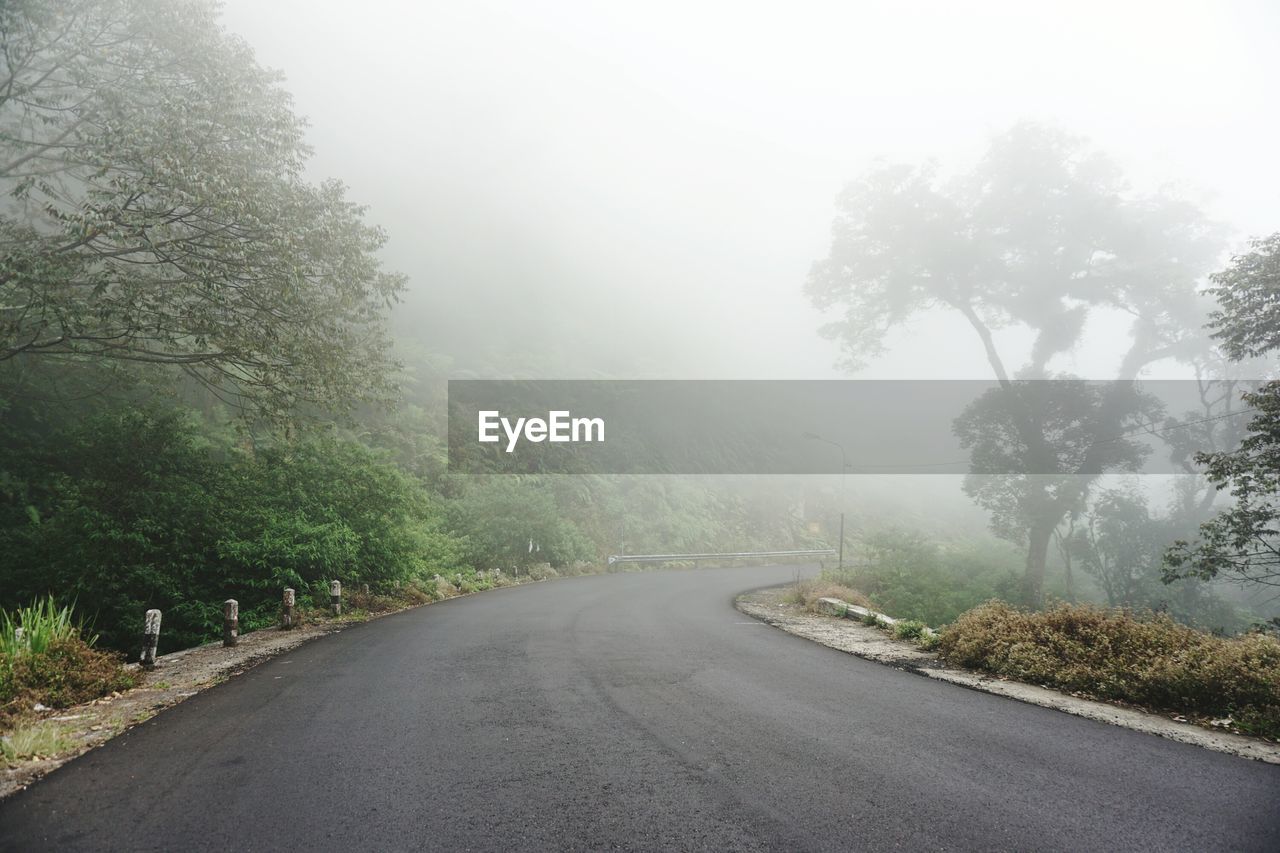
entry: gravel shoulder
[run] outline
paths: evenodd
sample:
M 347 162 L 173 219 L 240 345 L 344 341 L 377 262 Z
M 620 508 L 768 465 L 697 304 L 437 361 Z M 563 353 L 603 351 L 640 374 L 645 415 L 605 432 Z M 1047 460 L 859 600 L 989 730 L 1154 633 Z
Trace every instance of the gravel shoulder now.
M 922 650 L 912 643 L 894 639 L 879 629 L 839 617 L 814 614 L 784 600 L 788 588 L 784 586 L 751 592 L 737 597 L 735 603 L 738 610 L 784 631 L 869 660 L 961 686 L 1233 755 L 1280 765 L 1280 746 L 1263 740 L 1209 729 L 1128 707 L 1076 697 L 1046 688 L 947 666 L 933 653 Z

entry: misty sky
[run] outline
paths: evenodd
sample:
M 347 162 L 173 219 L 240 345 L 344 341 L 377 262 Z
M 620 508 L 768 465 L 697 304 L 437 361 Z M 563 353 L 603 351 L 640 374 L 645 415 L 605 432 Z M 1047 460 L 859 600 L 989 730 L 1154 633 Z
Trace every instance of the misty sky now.
M 1237 249 L 1245 237 L 1279 229 L 1280 191 L 1273 164 L 1280 125 L 1270 85 L 1280 78 L 1280 7 L 1266 3 L 745 3 L 321 2 L 317 0 L 228 0 L 223 21 L 255 48 L 261 63 L 284 71 L 299 112 L 310 119 L 315 177 L 340 176 L 390 234 L 387 264 L 408 274 L 414 292 L 399 319 L 439 352 L 476 345 L 509 374 L 778 378 L 836 376 L 837 346 L 816 334 L 821 320 L 800 291 L 811 262 L 825 255 L 836 193 L 878 156 L 910 163 L 934 155 L 946 166 L 969 167 L 991 137 L 1021 118 L 1048 120 L 1088 137 L 1117 158 L 1140 189 L 1173 182 L 1232 227 Z M 976 339 L 950 316 L 915 324 L 930 346 L 904 345 L 859 375 L 870 377 L 988 377 L 990 373 Z M 1086 346 L 1062 368 L 1104 378 L 1111 363 L 1106 346 Z M 548 350 L 544 361 L 522 355 L 520 340 Z

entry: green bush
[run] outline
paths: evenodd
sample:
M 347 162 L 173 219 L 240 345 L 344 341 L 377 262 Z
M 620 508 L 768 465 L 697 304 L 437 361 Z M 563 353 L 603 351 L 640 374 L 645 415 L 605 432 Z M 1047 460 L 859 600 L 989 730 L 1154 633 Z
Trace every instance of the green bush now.
M 499 476 L 487 478 L 476 478 L 459 497 L 449 503 L 446 509 L 450 531 L 466 544 L 465 562 L 475 566 L 497 566 L 523 574 L 532 566 L 544 563 L 556 568 L 594 557 L 594 547 L 576 525 L 569 521 L 545 486 L 521 482 L 515 478 Z
M 864 566 L 847 570 L 842 574 L 830 573 L 831 579 L 862 591 L 886 612 L 897 618 L 922 621 L 931 625 L 945 624 L 966 610 L 991 598 L 1010 595 L 1016 588 L 1024 557 L 1013 547 L 997 540 L 982 539 L 940 546 L 932 536 L 902 530 L 886 529 L 865 534 L 861 544 L 866 556 Z
M 903 620 L 896 623 L 893 628 L 894 635 L 897 639 L 914 640 L 918 640 L 926 634 L 927 626 L 923 622 L 916 620 Z
M 1122 700 L 1162 710 L 1232 718 L 1241 729 L 1270 737 L 1280 737 L 1280 639 L 1257 633 L 1238 638 L 1217 637 L 1179 624 L 1165 614 L 1139 614 L 1090 606 L 1059 605 L 1042 612 L 1024 612 L 997 600 L 967 611 L 941 633 L 940 654 L 949 663 L 1100 698 Z
M 382 588 L 436 571 L 461 568 L 463 543 L 445 530 L 443 512 L 423 488 L 377 453 L 357 443 L 330 438 L 291 442 L 249 450 L 209 442 L 190 419 L 174 412 L 143 410 L 109 412 L 90 417 L 58 434 L 45 459 L 32 454 L 33 470 L 41 470 L 40 511 L 10 514 L 0 528 L 0 552 L 5 555 L 3 594 L 21 600 L 50 593 L 75 596 L 109 647 L 130 651 L 139 639 L 143 613 L 152 607 L 163 610 L 162 653 L 198 644 L 220 635 L 222 601 L 238 599 L 243 631 L 275 622 L 282 587 L 297 589 L 300 607 L 327 607 L 327 582 L 336 577 L 348 591 L 363 583 Z

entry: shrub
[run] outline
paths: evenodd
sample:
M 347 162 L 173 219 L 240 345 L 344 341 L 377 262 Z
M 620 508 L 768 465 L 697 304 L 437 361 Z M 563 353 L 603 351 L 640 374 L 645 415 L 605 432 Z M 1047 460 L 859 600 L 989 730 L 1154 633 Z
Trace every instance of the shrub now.
M 326 435 L 257 447 L 252 452 L 227 444 L 213 445 L 191 418 L 169 410 L 132 408 L 102 413 L 62 427 L 32 461 L 32 483 L 40 483 L 30 515 L 6 516 L 0 501 L 0 550 L 8 566 L 2 596 L 23 600 L 52 591 L 75 591 L 107 646 L 124 650 L 135 646 L 143 612 L 155 606 L 164 612 L 163 651 L 195 645 L 220 635 L 222 600 L 236 598 L 245 630 L 273 622 L 284 586 L 297 590 L 301 605 L 326 605 L 328 580 L 338 578 L 348 591 L 365 582 L 381 590 L 433 570 L 454 571 L 462 567 L 463 543 L 444 529 L 444 513 L 433 496 L 380 452 Z
M 77 637 L 56 640 L 44 653 L 21 656 L 12 661 L 13 688 L 16 694 L 27 692 L 37 701 L 54 708 L 63 708 L 99 697 L 108 693 L 130 687 L 133 679 L 121 666 L 116 656 L 93 648 Z
M 1220 638 L 1182 625 L 1163 614 L 1139 614 L 1090 606 L 1059 605 L 1043 612 L 1024 612 L 997 600 L 967 611 L 941 633 L 940 654 L 950 663 L 1101 698 L 1127 701 L 1167 711 L 1231 717 L 1241 729 L 1270 737 L 1280 737 L 1280 639 L 1256 633 L 1239 638 Z
M 850 604 L 869 608 L 872 606 L 866 596 L 856 590 L 844 585 L 823 579 L 798 579 L 785 596 L 786 601 L 804 606 L 807 610 L 816 611 L 818 600 L 825 597 L 840 599 Z
M 914 640 L 918 640 L 926 635 L 927 627 L 923 622 L 915 620 L 904 620 L 896 623 L 893 628 L 894 636 L 899 639 Z
M 94 649 L 78 637 L 55 639 L 43 652 L 21 654 L 15 657 L 0 654 L 0 728 L 6 728 L 30 713 L 36 702 L 55 708 L 63 708 L 94 699 L 114 691 L 126 689 L 133 685 L 133 679 L 114 655 Z
M 528 570 L 528 574 L 531 580 L 540 581 L 559 577 L 559 572 L 546 563 L 531 565 Z
M 998 540 L 982 539 L 938 545 L 934 536 L 900 530 L 888 529 L 866 533 L 861 540 L 866 559 L 863 565 L 847 568 L 833 579 L 863 591 L 887 612 L 899 618 L 923 621 L 932 625 L 950 622 L 967 609 L 994 597 L 1009 595 L 1016 589 L 1023 556 L 1016 548 Z

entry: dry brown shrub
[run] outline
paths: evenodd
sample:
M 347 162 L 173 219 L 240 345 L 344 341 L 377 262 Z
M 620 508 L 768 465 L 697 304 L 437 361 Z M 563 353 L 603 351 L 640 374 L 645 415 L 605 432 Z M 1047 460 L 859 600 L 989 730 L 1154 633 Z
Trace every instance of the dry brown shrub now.
M 808 610 L 816 612 L 817 600 L 825 597 L 836 598 L 850 604 L 867 608 L 874 608 L 869 599 L 862 593 L 842 584 L 817 578 L 799 579 L 788 592 L 787 601 L 804 606 Z
M 1182 625 L 1163 614 L 1140 613 L 1083 605 L 1060 604 L 1042 612 L 1023 611 L 994 600 L 964 613 L 942 632 L 939 652 L 949 663 L 1100 698 L 1121 700 L 1162 710 L 1230 718 L 1243 730 L 1271 737 L 1280 737 L 1280 639 L 1256 633 L 1237 638 L 1218 637 Z

